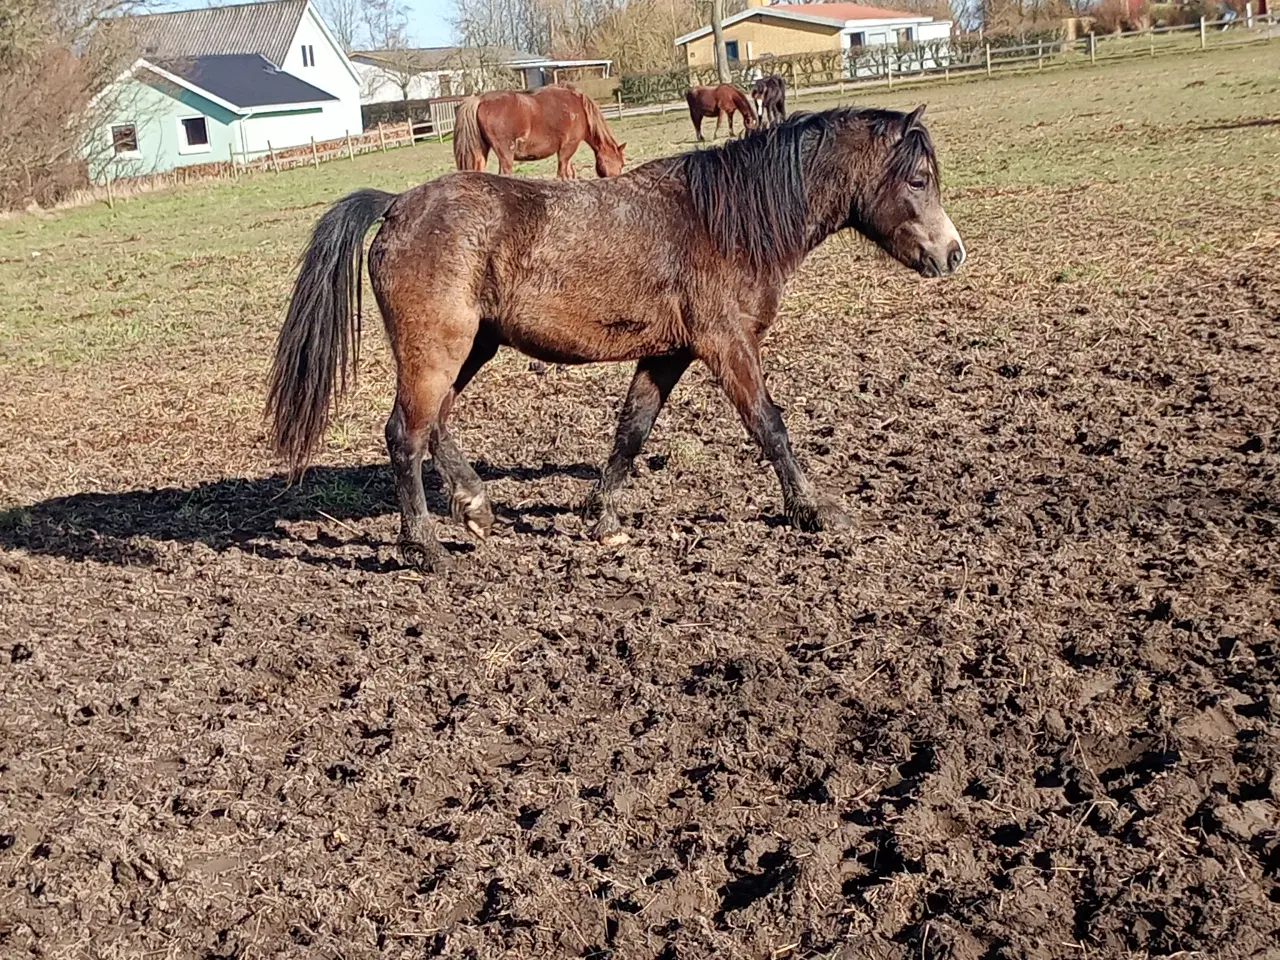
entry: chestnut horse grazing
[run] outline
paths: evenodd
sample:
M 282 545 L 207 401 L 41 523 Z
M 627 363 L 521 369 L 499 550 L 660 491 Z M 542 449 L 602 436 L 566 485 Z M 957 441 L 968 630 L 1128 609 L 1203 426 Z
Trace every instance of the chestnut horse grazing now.
M 756 80 L 753 86 L 752 95 L 761 125 L 779 123 L 786 119 L 785 93 L 786 89 L 785 81 L 781 76 L 771 75 Z
M 614 500 L 667 398 L 693 360 L 705 363 L 776 470 L 787 518 L 804 531 L 835 529 L 849 524 L 837 500 L 817 494 L 794 454 L 780 411 L 766 389 L 759 344 L 776 317 L 786 281 L 822 240 L 843 229 L 854 229 L 924 277 L 950 276 L 965 261 L 964 245 L 941 203 L 938 164 L 920 109 L 912 113 L 846 108 L 802 115 L 724 146 L 658 159 L 617 178 L 568 182 L 454 172 L 398 195 L 366 188 L 339 200 L 320 218 L 305 253 L 275 354 L 267 406 L 275 447 L 298 477 L 325 432 L 334 396 L 345 392 L 352 365 L 358 362 L 363 239 L 370 226 L 383 221 L 368 251 L 368 271 L 397 364 L 397 393 L 385 435 L 402 519 L 400 543 L 404 558 L 427 570 L 451 565 L 436 537 L 424 494 L 422 460 L 429 450 L 456 519 L 481 539 L 492 530 L 493 511 L 484 486 L 447 427 L 456 397 L 503 345 L 551 363 L 637 362 L 610 457 L 587 503 L 596 538 L 608 544 L 626 540 Z
M 558 157 L 558 178 L 575 179 L 571 159 L 584 139 L 595 153 L 597 177 L 617 176 L 623 171 L 625 143 L 616 142 L 598 105 L 588 97 L 564 86 L 545 86 L 531 94 L 516 92 L 493 92 L 467 98 L 458 108 L 452 145 L 458 170 L 484 171 L 490 150 L 497 154 L 500 174 L 511 175 L 515 161 L 541 160 L 554 155 Z
M 731 84 L 721 84 L 715 87 L 695 87 L 688 92 L 686 98 L 699 143 L 704 140 L 701 129 L 702 119 L 715 115 L 717 120 L 714 136 L 718 136 L 722 120 L 728 116 L 730 135 L 734 134 L 734 112 L 742 112 L 744 128 L 748 131 L 755 129 L 757 120 L 755 112 L 747 96 Z

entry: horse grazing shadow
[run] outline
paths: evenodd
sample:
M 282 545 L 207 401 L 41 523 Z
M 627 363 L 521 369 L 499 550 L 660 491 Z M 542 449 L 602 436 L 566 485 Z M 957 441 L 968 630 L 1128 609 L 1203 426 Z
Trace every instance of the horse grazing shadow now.
M 257 555 L 271 557 L 297 556 L 281 546 L 293 538 L 280 521 L 354 522 L 397 512 L 389 470 L 382 464 L 353 467 L 313 467 L 301 482 L 290 487 L 282 474 L 260 479 L 228 479 L 186 487 L 106 493 L 86 493 L 52 499 L 0 512 L 0 550 L 18 550 L 76 561 L 92 560 L 124 566 L 151 565 L 157 558 L 149 545 L 157 542 L 200 543 L 220 552 L 232 547 L 251 548 Z M 559 475 L 594 481 L 599 469 L 587 464 L 545 464 L 541 467 L 497 467 L 481 462 L 474 465 L 482 480 L 510 479 L 523 482 Z M 518 532 L 536 532 L 526 518 L 571 512 L 570 508 L 549 504 L 530 504 L 517 509 L 494 505 L 501 518 Z M 449 514 L 434 469 L 423 469 L 429 504 L 434 514 Z M 356 538 L 373 548 L 382 545 L 366 537 Z M 350 566 L 350 561 L 333 558 L 334 565 Z

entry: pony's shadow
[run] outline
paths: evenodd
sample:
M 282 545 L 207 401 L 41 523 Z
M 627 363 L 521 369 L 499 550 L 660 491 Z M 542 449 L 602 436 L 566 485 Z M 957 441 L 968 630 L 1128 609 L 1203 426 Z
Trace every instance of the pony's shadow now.
M 292 487 L 282 474 L 260 479 L 228 479 L 189 487 L 72 495 L 0 512 L 0 549 L 17 550 L 75 561 L 91 560 L 122 566 L 149 566 L 157 561 L 154 543 L 203 544 L 219 553 L 235 546 L 268 558 L 289 557 L 324 566 L 384 568 L 376 553 L 383 544 L 354 529 L 350 523 L 397 512 L 389 470 L 384 464 L 355 467 L 314 467 Z M 357 535 L 344 541 L 329 530 L 315 540 L 322 547 L 346 546 L 353 543 L 369 547 L 373 554 L 357 560 L 327 552 L 300 551 L 293 535 L 280 523 L 300 520 L 335 521 Z M 523 483 L 555 475 L 587 481 L 596 479 L 599 470 L 590 464 L 544 464 L 540 467 L 501 467 L 481 462 L 472 464 L 483 481 L 510 479 Z M 523 503 L 518 507 L 494 504 L 500 522 L 523 534 L 545 532 L 530 520 L 572 512 L 573 507 L 541 503 Z M 434 469 L 424 468 L 424 482 L 431 512 L 444 516 L 449 512 Z

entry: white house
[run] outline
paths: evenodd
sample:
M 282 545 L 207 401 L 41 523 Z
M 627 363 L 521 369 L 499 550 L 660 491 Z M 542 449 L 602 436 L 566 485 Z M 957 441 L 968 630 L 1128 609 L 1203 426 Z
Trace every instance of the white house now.
M 265 0 L 261 2 L 132 17 L 124 22 L 142 56 L 97 100 L 106 116 L 86 150 L 94 180 L 163 172 L 185 165 L 251 159 L 267 152 L 363 133 L 359 76 L 310 0 Z
M 748 0 L 749 7 L 722 20 L 728 58 L 731 63 L 805 54 L 823 54 L 841 51 L 852 56 L 862 49 L 929 45 L 936 54 L 945 49 L 952 27 L 951 20 L 938 21 L 931 16 L 853 3 L 768 4 L 766 0 Z M 709 25 L 675 39 L 675 44 L 685 50 L 689 69 L 703 69 L 714 65 L 712 29 Z

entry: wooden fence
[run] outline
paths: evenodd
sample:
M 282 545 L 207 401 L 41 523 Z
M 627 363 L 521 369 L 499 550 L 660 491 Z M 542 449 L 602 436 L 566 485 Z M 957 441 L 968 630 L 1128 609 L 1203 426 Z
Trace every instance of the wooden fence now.
M 908 48 L 862 50 L 849 55 L 842 71 L 825 62 L 816 63 L 811 70 L 793 69 L 787 72 L 788 91 L 799 95 L 834 93 L 912 82 L 946 80 L 967 77 L 993 77 L 1003 74 L 1192 53 L 1280 39 L 1280 13 L 1257 15 L 1248 12 L 1232 19 L 1206 20 L 1183 26 L 1165 27 L 1103 35 L 1091 34 L 1071 40 L 1051 38 L 1028 44 L 1004 45 L 994 42 L 953 42 L 943 56 L 936 51 L 913 58 Z M 607 112 L 610 117 L 635 116 L 686 110 L 684 100 L 674 98 L 660 102 L 623 106 Z

